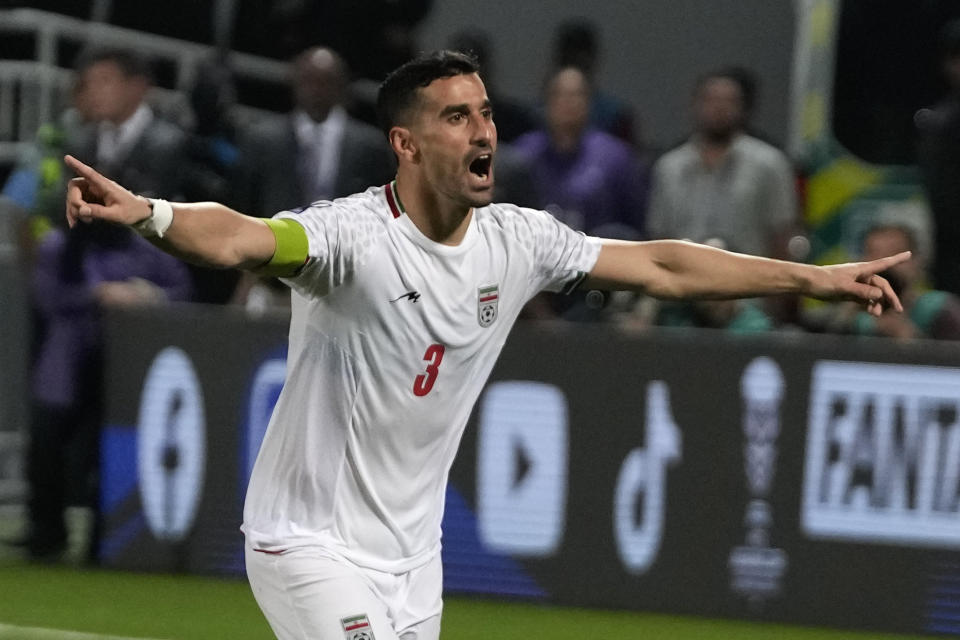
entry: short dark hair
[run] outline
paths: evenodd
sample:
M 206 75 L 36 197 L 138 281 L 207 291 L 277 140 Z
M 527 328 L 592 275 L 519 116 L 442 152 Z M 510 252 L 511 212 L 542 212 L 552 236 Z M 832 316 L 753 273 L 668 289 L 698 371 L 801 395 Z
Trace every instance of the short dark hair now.
M 112 62 L 117 66 L 126 77 L 141 77 L 152 81 L 151 66 L 147 59 L 139 53 L 130 49 L 119 47 L 90 47 L 82 51 L 74 64 L 74 68 L 77 73 L 82 73 L 92 66 L 102 62 Z
M 438 79 L 470 74 L 479 73 L 479 66 L 475 57 L 469 54 L 447 50 L 441 50 L 421 55 L 407 62 L 389 74 L 380 86 L 377 99 L 377 115 L 382 130 L 388 135 L 391 128 L 397 125 L 416 100 L 418 90 L 427 86 Z

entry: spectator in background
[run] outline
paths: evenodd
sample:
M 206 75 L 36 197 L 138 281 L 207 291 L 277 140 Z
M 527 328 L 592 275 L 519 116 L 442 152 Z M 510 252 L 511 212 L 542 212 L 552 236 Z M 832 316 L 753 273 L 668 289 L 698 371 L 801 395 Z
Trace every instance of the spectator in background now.
M 648 229 L 650 238 L 679 238 L 699 242 L 718 239 L 728 250 L 767 257 L 784 257 L 786 241 L 797 224 L 797 206 L 794 174 L 788 158 L 776 148 L 743 132 L 748 105 L 739 71 L 719 70 L 706 75 L 698 81 L 693 99 L 694 132 L 688 141 L 660 158 L 654 166 L 652 191 L 648 219 Z
M 169 184 L 177 196 L 182 196 L 182 165 L 185 158 L 186 136 L 180 128 L 156 117 L 146 100 L 151 84 L 148 63 L 135 52 L 118 48 L 91 48 L 80 54 L 75 65 L 76 76 L 71 95 L 71 105 L 56 122 L 43 125 L 38 132 L 37 140 L 18 162 L 2 190 L 4 203 L 29 221 L 23 235 L 22 244 L 27 253 L 51 228 L 62 225 L 62 201 L 67 177 L 62 170 L 62 156 L 67 153 L 95 159 L 101 171 L 117 180 L 130 181 L 136 191 L 144 195 L 155 194 L 161 184 Z
M 84 230 L 55 229 L 44 235 L 37 249 L 33 267 L 32 300 L 38 322 L 37 352 L 32 377 L 32 417 L 27 468 L 31 496 L 29 505 L 30 527 L 25 541 L 32 557 L 40 558 L 58 554 L 67 542 L 63 511 L 67 501 L 95 505 L 95 465 L 98 449 L 101 315 L 104 308 L 188 299 L 191 287 L 185 267 L 123 228 L 97 224 Z M 77 60 L 74 100 L 77 116 L 59 130 L 61 137 L 50 148 L 92 159 L 111 178 L 130 182 L 134 190 L 143 195 L 172 192 L 181 195 L 186 136 L 181 129 L 156 117 L 146 101 L 151 84 L 147 62 L 133 51 L 117 48 L 98 48 L 85 50 Z M 63 193 L 67 175 L 42 176 L 44 190 Z M 63 207 L 51 203 L 45 215 L 59 217 Z M 35 207 L 46 208 L 49 198 L 40 198 Z
M 271 216 L 277 212 L 306 205 L 314 201 L 342 197 L 391 180 L 395 172 L 395 161 L 384 137 L 378 130 L 348 116 L 343 106 L 348 78 L 346 66 L 340 56 L 330 49 L 317 47 L 302 52 L 294 61 L 293 86 L 295 109 L 286 118 L 265 121 L 241 136 L 240 157 L 232 201 L 237 208 L 262 216 Z
M 50 232 L 38 248 L 32 282 L 33 301 L 43 326 L 32 377 L 32 417 L 27 458 L 27 477 L 30 489 L 28 534 L 25 543 L 32 558 L 56 558 L 65 548 L 67 537 L 63 509 L 71 503 L 95 508 L 99 431 L 101 420 L 101 350 L 102 314 L 109 308 L 155 305 L 190 298 L 190 278 L 183 264 L 150 245 L 127 228 L 100 223 L 80 226 L 68 232 L 60 229 Z
M 619 138 L 630 144 L 635 144 L 641 139 L 634 133 L 634 117 L 631 109 L 625 102 L 599 89 L 597 81 L 597 68 L 599 64 L 600 50 L 599 38 L 596 27 L 585 19 L 575 19 L 560 24 L 555 32 L 553 48 L 553 68 L 558 69 L 573 67 L 581 70 L 587 78 L 591 88 L 590 123 L 595 127 Z
M 881 223 L 871 228 L 864 237 L 862 260 L 869 260 L 889 250 L 909 250 L 914 253 L 910 259 L 893 267 L 882 274 L 900 298 L 905 310 L 895 318 L 880 318 L 866 317 L 854 306 L 844 303 L 828 308 L 830 316 L 824 328 L 828 331 L 904 339 L 923 338 L 942 340 L 960 340 L 960 299 L 952 293 L 926 288 L 926 258 L 919 249 L 913 230 L 904 225 Z
M 447 49 L 458 51 L 471 55 L 476 59 L 487 90 L 487 94 L 494 106 L 496 123 L 499 143 L 511 143 L 523 134 L 533 130 L 538 126 L 537 118 L 533 108 L 500 92 L 495 81 L 495 76 L 491 58 L 490 36 L 480 28 L 466 28 L 451 36 Z
M 295 58 L 292 78 L 295 109 L 285 118 L 265 121 L 241 136 L 240 159 L 230 201 L 236 208 L 267 218 L 280 211 L 303 207 L 317 200 L 332 199 L 363 191 L 371 185 L 382 185 L 394 178 L 396 163 L 386 140 L 379 130 L 349 116 L 344 108 L 348 79 L 346 64 L 337 53 L 328 48 L 314 47 L 304 51 Z M 286 287 L 274 279 L 262 279 L 244 273 L 234 300 L 245 304 L 252 310 L 260 311 L 290 299 Z
M 732 334 L 743 335 L 765 332 L 775 329 L 776 324 L 774 320 L 757 301 L 745 299 L 737 300 L 662 300 L 639 295 L 630 300 L 615 301 L 607 315 L 621 327 L 636 330 L 656 326 L 674 328 L 697 328 L 720 329 Z M 706 243 L 720 249 L 725 248 L 719 240 L 712 240 Z M 622 296 L 623 292 L 616 292 Z
M 76 65 L 78 100 L 83 101 L 88 123 L 66 131 L 65 150 L 76 157 L 92 158 L 99 171 L 120 182 L 128 184 L 133 191 L 144 196 L 156 195 L 163 189 L 166 194 L 180 198 L 183 194 L 183 170 L 186 151 L 186 134 L 179 127 L 156 116 L 147 101 L 152 79 L 148 64 L 138 53 L 120 48 L 99 48 L 88 50 L 81 54 Z
M 749 136 L 770 144 L 781 149 L 780 143 L 774 140 L 772 136 L 758 128 L 754 121 L 760 90 L 760 80 L 755 70 L 739 65 L 733 65 L 726 68 L 725 72 L 739 83 L 743 100 L 743 132 Z
M 235 103 L 235 90 L 233 76 L 224 59 L 217 57 L 200 62 L 196 70 L 196 76 L 188 95 L 193 124 L 187 138 L 183 191 L 184 199 L 192 201 L 229 201 L 231 196 L 230 180 L 237 170 L 239 159 L 238 134 L 231 111 Z M 222 304 L 230 301 L 240 275 L 234 271 L 213 269 L 190 264 L 189 268 L 193 280 L 196 302 Z
M 221 201 L 229 196 L 231 178 L 239 162 L 238 133 L 231 111 L 235 104 L 235 90 L 233 76 L 224 59 L 216 57 L 201 62 L 197 67 L 194 81 L 188 92 L 192 121 L 187 143 L 187 169 L 183 189 L 186 198 L 195 201 Z
M 7 221 L 8 228 L 17 227 L 18 241 L 24 264 L 30 265 L 33 249 L 49 231 L 62 224 L 59 201 L 63 196 L 65 180 L 62 161 L 68 132 L 86 124 L 90 118 L 85 111 L 80 92 L 74 84 L 71 94 L 71 106 L 60 115 L 56 122 L 44 124 L 39 129 L 35 140 L 18 158 L 0 194 L 0 215 L 9 217 Z
M 591 234 L 637 240 L 643 234 L 647 187 L 647 170 L 639 161 L 630 146 L 611 135 L 591 126 L 589 118 L 592 92 L 588 76 L 578 68 L 568 67 L 553 72 L 546 86 L 546 128 L 520 137 L 514 146 L 530 163 L 538 198 L 537 206 L 550 209 L 567 224 Z
M 663 302 L 659 307 L 655 321 L 658 326 L 677 328 L 703 328 L 720 329 L 736 335 L 745 335 L 769 331 L 774 328 L 773 321 L 756 302 L 746 300 L 702 300 L 685 302 Z
M 960 250 L 960 20 L 948 23 L 941 32 L 942 70 L 948 86 L 948 95 L 935 108 L 919 110 L 915 119 L 920 137 L 920 162 L 926 190 L 936 229 L 931 269 L 934 287 L 960 296 L 960 260 L 957 255 Z
M 526 134 L 517 140 L 514 147 L 529 164 L 537 197 L 534 208 L 545 208 L 567 224 L 588 234 L 630 240 L 640 239 L 643 232 L 649 170 L 636 156 L 632 148 L 621 140 L 592 126 L 589 117 L 592 92 L 587 75 L 577 67 L 567 67 L 555 71 L 547 81 L 545 112 L 546 128 Z M 606 319 L 610 312 L 610 292 L 584 291 L 567 297 L 543 293 L 532 299 L 523 312 L 525 317 L 544 318 L 556 315 L 579 322 L 594 322 Z

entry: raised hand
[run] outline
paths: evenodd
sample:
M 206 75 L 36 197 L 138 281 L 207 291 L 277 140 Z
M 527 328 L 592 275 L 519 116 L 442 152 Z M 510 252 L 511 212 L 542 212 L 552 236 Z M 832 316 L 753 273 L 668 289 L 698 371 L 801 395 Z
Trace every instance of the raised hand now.
M 78 221 L 88 223 L 94 220 L 101 220 L 117 224 L 130 225 L 145 219 L 151 215 L 149 204 L 145 199 L 136 195 L 72 156 L 68 155 L 64 159 L 66 164 L 80 177 L 73 178 L 68 184 L 66 200 L 66 216 L 68 225 L 72 228 Z
M 822 267 L 821 272 L 825 277 L 814 279 L 810 284 L 807 294 L 817 298 L 828 300 L 851 300 L 861 303 L 871 315 L 880 316 L 887 307 L 900 312 L 904 311 L 901 302 L 885 278 L 877 275 L 895 265 L 910 259 L 912 253 L 908 251 L 869 262 L 849 263 Z

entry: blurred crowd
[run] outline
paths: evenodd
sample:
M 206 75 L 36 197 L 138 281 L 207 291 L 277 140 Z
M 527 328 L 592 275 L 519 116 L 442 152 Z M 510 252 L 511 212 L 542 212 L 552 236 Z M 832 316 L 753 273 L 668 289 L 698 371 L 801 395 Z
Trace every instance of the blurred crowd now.
M 424 15 L 430 3 L 421 2 L 379 29 L 394 34 L 390 46 L 370 59 L 339 42 L 315 46 L 292 25 L 316 23 L 308 2 L 289 8 L 287 38 L 274 45 L 291 52 L 290 112 L 256 121 L 237 120 L 235 81 L 223 56 L 201 63 L 187 97 L 188 113 L 167 113 L 151 99 L 152 67 L 137 51 L 92 47 L 77 59 L 70 106 L 55 123 L 46 124 L 3 186 L 4 212 L 19 215 L 24 258 L 46 291 L 65 270 L 52 268 L 67 259 L 83 265 L 104 257 L 129 269 L 154 249 L 116 230 L 84 229 L 67 234 L 60 219 L 66 179 L 60 158 L 73 153 L 137 193 L 187 201 L 216 200 L 253 215 L 267 216 L 317 200 L 340 197 L 392 179 L 395 160 L 376 124 L 369 85 L 413 52 L 410 27 Z M 538 104 L 527 104 L 499 90 L 489 35 L 474 27 L 452 35 L 446 46 L 476 55 L 493 104 L 500 142 L 496 163 L 497 200 L 548 210 L 568 224 L 589 234 L 624 239 L 680 238 L 745 253 L 791 260 L 806 260 L 809 249 L 801 216 L 802 180 L 786 154 L 752 123 L 760 87 L 752 70 L 734 65 L 704 70 L 678 114 L 689 113 L 689 134 L 667 150 L 648 147 L 631 106 L 598 84 L 602 47 L 596 28 L 582 19 L 560 23 L 554 34 L 548 72 Z M 654 326 L 707 327 L 749 332 L 779 329 L 952 339 L 958 336 L 954 326 L 960 280 L 951 250 L 960 240 L 953 231 L 957 193 L 956 96 L 925 112 L 919 138 L 937 236 L 923 237 L 933 225 L 880 216 L 858 241 L 865 257 L 878 236 L 897 247 L 915 247 L 915 259 L 891 278 L 908 303 L 907 328 L 879 326 L 842 305 L 826 308 L 782 297 L 758 302 L 663 303 L 639 296 L 587 290 L 571 297 L 541 296 L 528 305 L 527 317 L 616 323 L 635 328 Z M 289 304 L 284 288 L 273 281 L 191 265 L 171 267 L 162 275 L 179 282 L 175 297 L 158 285 L 160 274 L 89 272 L 80 284 L 110 295 L 89 296 L 92 305 L 155 304 L 174 299 L 214 304 L 239 304 L 257 312 Z M 942 36 L 945 79 L 960 88 L 960 28 L 948 25 Z M 35 312 L 45 325 L 59 319 L 38 303 Z M 44 331 L 37 351 L 43 355 Z
M 24 259 L 37 276 L 68 258 L 85 263 L 122 245 L 132 266 L 154 249 L 115 230 L 82 229 L 68 235 L 62 226 L 61 203 L 66 177 L 60 158 L 71 152 L 137 193 L 187 201 L 216 200 L 253 215 L 266 216 L 313 201 L 344 196 L 391 180 L 395 160 L 375 120 L 370 84 L 413 52 L 411 28 L 427 11 L 429 2 L 407 3 L 405 12 L 377 27 L 393 38 L 373 59 L 335 40 L 318 47 L 292 25 L 316 23 L 309 3 L 288 7 L 286 38 L 273 45 L 292 54 L 288 113 L 255 121 L 237 119 L 237 87 L 225 57 L 214 57 L 200 64 L 187 97 L 188 113 L 169 113 L 152 98 L 152 68 L 138 52 L 113 48 L 86 49 L 76 61 L 71 105 L 56 122 L 43 125 L 30 152 L 23 156 L 3 187 L 4 213 L 19 216 Z M 596 27 L 583 19 L 560 23 L 554 34 L 540 101 L 530 105 L 499 90 L 489 35 L 474 27 L 452 35 L 447 47 L 472 53 L 478 60 L 494 107 L 500 142 L 496 163 L 496 199 L 548 210 L 568 224 L 589 234 L 624 239 L 679 238 L 750 254 L 802 261 L 809 256 L 801 213 L 802 177 L 776 142 L 755 127 L 752 117 L 760 96 L 757 76 L 748 68 L 733 66 L 705 69 L 691 90 L 690 103 L 676 105 L 677 114 L 689 114 L 688 135 L 669 149 L 651 149 L 639 127 L 643 115 L 598 84 L 602 47 Z M 876 325 L 843 305 L 824 307 L 785 297 L 749 302 L 665 303 L 634 295 L 587 290 L 570 297 L 543 295 L 528 305 L 526 317 L 615 323 L 634 328 L 654 326 L 709 327 L 745 333 L 775 329 L 954 339 L 960 272 L 951 250 L 960 243 L 952 213 L 958 204 L 957 99 L 955 93 L 924 113 L 917 134 L 935 225 L 882 215 L 855 241 L 868 256 L 872 239 L 883 236 L 891 246 L 916 247 L 914 260 L 891 278 L 908 303 L 907 328 Z M 257 312 L 289 304 L 285 289 L 273 281 L 191 265 L 172 268 L 165 276 L 183 281 L 174 298 L 212 304 L 238 304 Z M 88 273 L 82 285 L 112 292 L 108 298 L 90 296 L 91 304 L 159 304 L 171 298 L 152 275 Z M 944 75 L 951 87 L 960 87 L 960 30 L 954 23 L 942 35 Z M 37 304 L 37 319 L 50 324 L 50 311 Z
M 368 56 L 349 49 L 351 43 L 325 39 L 318 47 L 303 33 L 291 30 L 290 112 L 242 125 L 236 118 L 234 78 L 223 58 L 212 58 L 200 66 L 188 96 L 189 118 L 172 118 L 151 101 L 152 69 L 136 50 L 88 48 L 77 59 L 70 108 L 39 131 L 33 148 L 21 158 L 3 187 L 4 214 L 18 217 L 23 259 L 30 273 L 35 328 L 29 463 L 31 528 L 24 542 L 36 558 L 58 552 L 66 540 L 62 512 L 67 501 L 93 503 L 94 484 L 76 481 L 95 467 L 101 357 L 100 322 L 104 309 L 186 302 L 243 306 L 255 314 L 289 305 L 289 292 L 276 281 L 180 263 L 124 228 L 95 224 L 65 229 L 62 212 L 66 176 L 61 157 L 71 153 L 138 194 L 182 201 L 220 201 L 248 214 L 265 217 L 318 200 L 340 197 L 391 181 L 396 166 L 385 137 L 373 120 L 370 93 L 356 90 L 358 80 L 375 81 L 412 51 L 408 30 L 430 4 L 425 1 L 385 27 L 390 46 Z M 801 181 L 789 157 L 751 122 L 760 87 L 750 69 L 734 66 L 706 69 L 691 90 L 690 105 L 676 104 L 677 114 L 690 113 L 689 134 L 666 151 L 647 146 L 631 106 L 598 84 L 602 48 L 596 28 L 583 20 L 562 23 L 554 35 L 550 69 L 538 104 L 528 104 L 500 92 L 488 34 L 472 28 L 453 35 L 447 46 L 476 55 L 494 108 L 500 143 L 496 155 L 496 199 L 545 210 L 587 234 L 631 240 L 675 237 L 749 254 L 804 261 L 809 250 L 800 213 Z M 956 251 L 960 243 L 960 143 L 960 27 L 952 24 L 943 34 L 943 62 L 953 93 L 931 109 L 920 132 L 929 199 L 939 233 L 936 238 L 918 237 L 923 228 L 902 219 L 878 219 L 860 240 L 863 260 L 911 249 L 915 257 L 885 274 L 904 302 L 905 314 L 873 318 L 852 305 L 814 305 L 786 296 L 760 301 L 661 302 L 638 294 L 582 291 L 570 296 L 540 295 L 527 306 L 527 318 L 612 323 L 639 330 L 654 326 L 714 328 L 741 334 L 783 330 L 931 339 L 960 339 L 960 277 Z

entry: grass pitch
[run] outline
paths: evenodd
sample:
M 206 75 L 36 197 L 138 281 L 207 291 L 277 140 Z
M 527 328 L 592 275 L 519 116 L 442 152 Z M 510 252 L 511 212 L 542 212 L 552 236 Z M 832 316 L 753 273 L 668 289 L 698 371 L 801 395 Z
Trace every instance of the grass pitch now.
M 0 640 L 110 640 L 140 638 L 169 640 L 268 639 L 273 637 L 244 581 L 187 576 L 158 575 L 34 565 L 8 559 L 0 565 Z M 869 639 L 908 640 L 917 636 L 859 633 L 720 620 L 711 620 L 639 613 L 584 610 L 452 597 L 446 598 L 442 640 L 500 640 L 546 638 L 552 640 L 580 640 L 584 638 L 682 640 L 865 640 Z

